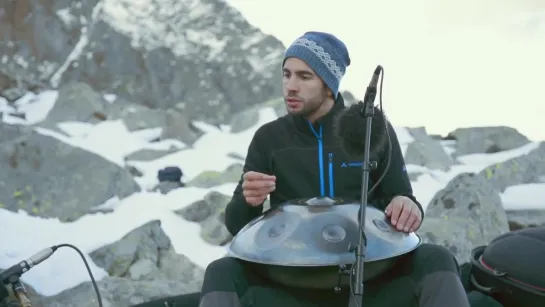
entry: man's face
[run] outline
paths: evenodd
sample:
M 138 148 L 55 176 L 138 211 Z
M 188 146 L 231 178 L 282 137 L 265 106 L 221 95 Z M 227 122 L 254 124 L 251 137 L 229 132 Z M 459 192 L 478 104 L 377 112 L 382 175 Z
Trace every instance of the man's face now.
M 290 114 L 308 117 L 317 112 L 331 94 L 329 90 L 319 76 L 303 61 L 297 58 L 289 58 L 284 62 L 283 73 L 283 92 L 287 110 Z

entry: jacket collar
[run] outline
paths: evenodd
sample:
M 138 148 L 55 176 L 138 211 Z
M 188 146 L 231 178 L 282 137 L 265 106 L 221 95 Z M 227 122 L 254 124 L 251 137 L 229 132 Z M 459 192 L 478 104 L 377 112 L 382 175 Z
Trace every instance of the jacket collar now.
M 330 111 L 322 117 L 317 120 L 313 125 L 314 131 L 311 128 L 310 122 L 305 118 L 301 116 L 297 115 L 290 115 L 297 129 L 306 134 L 316 135 L 313 133 L 322 130 L 326 134 L 332 133 L 334 120 L 339 111 L 345 108 L 344 97 L 339 93 L 335 101 L 334 105 Z

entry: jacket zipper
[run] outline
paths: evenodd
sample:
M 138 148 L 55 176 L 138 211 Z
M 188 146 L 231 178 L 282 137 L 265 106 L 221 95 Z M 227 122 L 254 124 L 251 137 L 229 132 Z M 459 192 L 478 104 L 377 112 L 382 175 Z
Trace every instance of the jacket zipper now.
M 320 183 L 320 194 L 322 197 L 325 196 L 324 170 L 323 147 L 323 137 L 322 139 L 323 131 L 323 126 L 320 125 L 319 132 L 316 132 L 311 122 L 309 121 L 309 125 L 311 130 L 318 140 L 318 159 L 319 169 L 320 179 L 319 177 Z
M 333 154 L 331 151 L 328 155 L 329 161 L 328 160 L 329 176 L 329 191 L 330 197 L 334 197 L 334 186 L 333 161 Z

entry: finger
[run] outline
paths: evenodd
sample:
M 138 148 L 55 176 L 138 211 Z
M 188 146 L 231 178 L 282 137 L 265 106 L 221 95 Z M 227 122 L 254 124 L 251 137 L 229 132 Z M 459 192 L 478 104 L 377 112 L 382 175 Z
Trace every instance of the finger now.
M 402 211 L 398 220 L 397 227 L 398 230 L 401 231 L 403 230 L 409 217 L 411 214 L 412 206 L 404 204 L 402 206 Z
M 267 195 L 275 190 L 275 187 L 267 187 L 269 188 L 255 189 L 249 189 L 243 190 L 243 195 L 246 197 L 266 197 Z
M 242 188 L 246 190 L 246 189 L 251 190 L 267 189 L 271 187 L 275 187 L 275 181 L 267 180 L 256 180 L 252 181 L 244 181 L 242 185 Z
M 389 217 L 391 216 L 392 212 L 392 204 L 390 203 L 385 209 L 385 214 Z
M 410 209 L 412 210 L 404 226 L 403 231 L 409 233 L 407 232 L 412 232 L 412 228 L 418 217 L 414 209 Z
M 415 221 L 413 223 L 410 227 L 410 232 L 414 232 L 421 226 L 422 220 L 420 214 L 417 214 L 416 217 Z
M 276 177 L 274 176 L 261 173 L 252 171 L 250 171 L 245 173 L 244 172 L 243 178 L 245 181 L 264 180 L 275 181 L 276 179 Z
M 402 209 L 402 203 L 400 202 L 396 202 L 392 204 L 391 213 L 391 221 L 392 225 L 396 226 L 398 222 Z
M 245 173 L 244 172 L 243 179 L 246 181 L 256 180 L 260 178 L 261 176 L 261 174 L 257 172 L 251 171 L 249 171 Z

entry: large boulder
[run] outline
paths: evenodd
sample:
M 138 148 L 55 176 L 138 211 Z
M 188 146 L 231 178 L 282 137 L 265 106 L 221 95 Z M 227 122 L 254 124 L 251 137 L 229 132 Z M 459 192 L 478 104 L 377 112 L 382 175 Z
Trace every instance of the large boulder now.
M 477 153 L 494 153 L 514 149 L 530 143 L 529 139 L 513 128 L 501 126 L 495 127 L 481 127 L 459 128 L 449 133 L 446 138 L 452 140 L 456 140 L 455 151 L 455 155 L 458 156 Z
M 480 177 L 472 173 L 462 173 L 454 178 L 441 190 L 436 193 L 426 209 L 424 222 L 418 232 L 425 242 L 438 244 L 449 248 L 461 264 L 468 261 L 473 248 L 481 245 L 485 245 L 497 236 L 509 231 L 509 226 L 499 193 Z
M 524 155 L 521 155 L 507 160 L 503 162 L 488 166 L 479 172 L 479 176 L 488 182 L 489 185 L 501 192 L 505 191 L 507 187 L 523 184 L 545 182 L 545 142 L 541 142 L 535 149 Z
M 93 207 L 100 205 L 109 199 L 116 196 L 121 198 L 141 190 L 128 171 L 98 155 L 77 147 L 71 146 L 55 138 L 38 133 L 30 129 L 0 123 L 0 181 L 0 203 L 3 208 L 12 211 L 24 210 L 32 215 L 44 217 L 58 218 L 62 221 L 73 221 L 90 212 Z
M 91 253 L 91 257 L 95 263 L 109 272 L 108 276 L 96 282 L 98 287 L 104 307 L 130 306 L 160 298 L 200 291 L 204 274 L 204 270 L 191 263 L 186 257 L 175 252 L 168 237 L 162 230 L 160 221 L 153 220 L 133 230 L 117 242 L 102 247 Z M 30 295 L 33 306 L 50 307 L 97 307 L 97 297 L 91 282 L 86 282 L 52 296 L 44 297 L 34 294 Z

